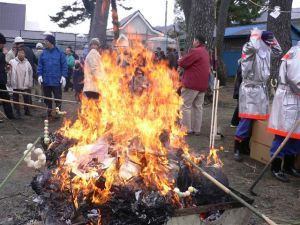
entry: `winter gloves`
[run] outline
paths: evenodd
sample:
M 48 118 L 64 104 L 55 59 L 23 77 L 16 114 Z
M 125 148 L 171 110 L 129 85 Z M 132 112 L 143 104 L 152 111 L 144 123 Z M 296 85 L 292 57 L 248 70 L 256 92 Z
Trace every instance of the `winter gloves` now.
M 61 83 L 63 88 L 66 86 L 66 81 L 65 77 L 62 76 L 60 82 Z M 39 76 L 38 78 L 38 82 L 41 86 L 43 82 L 43 80 L 42 76 Z
M 66 81 L 65 77 L 62 76 L 60 82 L 61 83 L 63 88 L 66 86 Z
M 43 82 L 43 80 L 42 76 L 39 76 L 38 78 L 38 82 L 41 86 Z

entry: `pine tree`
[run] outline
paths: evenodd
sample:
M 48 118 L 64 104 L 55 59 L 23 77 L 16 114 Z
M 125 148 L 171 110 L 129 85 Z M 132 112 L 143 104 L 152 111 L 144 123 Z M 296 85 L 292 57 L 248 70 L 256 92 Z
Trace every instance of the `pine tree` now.
M 117 5 L 117 1 L 119 6 L 127 10 L 131 10 L 131 7 L 127 7 L 120 3 L 127 0 L 75 0 L 73 4 L 67 5 L 62 6 L 61 11 L 57 12 L 55 16 L 50 16 L 51 21 L 55 22 L 59 27 L 63 28 L 81 23 L 90 18 L 90 26 L 89 37 L 98 37 L 102 44 L 105 45 L 106 43 L 106 33 L 107 23 L 110 5 L 111 3 L 113 14 L 112 12 L 114 31 L 114 38 L 117 39 L 119 35 L 119 27 Z

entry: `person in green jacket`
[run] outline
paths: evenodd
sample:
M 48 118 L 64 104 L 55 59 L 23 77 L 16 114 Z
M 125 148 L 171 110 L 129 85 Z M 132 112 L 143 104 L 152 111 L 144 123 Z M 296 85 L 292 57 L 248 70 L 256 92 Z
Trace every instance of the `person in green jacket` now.
M 75 59 L 73 55 L 70 47 L 67 47 L 65 50 L 67 64 L 68 66 L 68 73 L 66 81 L 66 85 L 64 89 L 64 92 L 68 92 L 68 90 L 70 87 L 73 91 L 73 85 L 71 81 L 72 76 L 73 72 L 73 69 L 75 65 Z

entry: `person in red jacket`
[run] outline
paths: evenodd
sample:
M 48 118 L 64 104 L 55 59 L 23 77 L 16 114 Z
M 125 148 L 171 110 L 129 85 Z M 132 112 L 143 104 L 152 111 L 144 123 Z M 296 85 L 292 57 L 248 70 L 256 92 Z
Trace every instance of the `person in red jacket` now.
M 185 56 L 178 60 L 178 65 L 184 69 L 184 72 L 182 80 L 182 84 L 181 95 L 183 99 L 182 114 L 183 114 L 182 123 L 187 129 L 187 134 L 191 134 L 200 135 L 201 127 L 202 123 L 203 107 L 205 93 L 208 89 L 209 71 L 210 65 L 209 58 L 209 54 L 205 47 L 205 39 L 200 35 L 196 35 L 193 42 L 193 47 Z

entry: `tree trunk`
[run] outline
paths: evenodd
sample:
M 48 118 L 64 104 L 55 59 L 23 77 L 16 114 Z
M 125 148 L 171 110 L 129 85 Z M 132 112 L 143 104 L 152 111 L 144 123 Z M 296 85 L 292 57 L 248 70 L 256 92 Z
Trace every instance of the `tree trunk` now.
M 179 0 L 181 1 L 180 4 L 184 13 L 185 17 L 186 28 L 188 28 L 190 16 L 190 14 L 192 6 L 192 0 Z
M 214 1 L 210 0 L 192 0 L 192 4 L 190 10 L 191 11 L 189 17 L 188 22 L 189 20 L 188 25 L 186 45 L 187 49 L 191 48 L 192 46 L 193 40 L 196 34 L 201 34 L 206 39 L 208 48 L 212 49 L 213 39 L 213 34 L 215 22 L 214 15 Z
M 223 42 L 224 44 L 224 40 L 225 28 L 227 24 L 228 12 L 231 1 L 232 0 L 219 0 L 221 1 L 219 10 L 218 15 L 217 27 L 216 31 L 215 48 L 217 56 L 217 60 L 218 64 L 217 71 L 218 77 L 220 80 L 220 84 L 225 86 L 226 82 L 226 77 L 227 77 L 225 65 L 222 58 L 224 47 Z
M 99 38 L 101 45 L 104 46 L 106 45 L 106 35 L 107 23 L 109 11 L 110 4 L 110 0 L 97 0 L 96 2 L 94 14 L 91 27 L 90 35 L 90 39 L 93 38 Z
M 90 40 L 92 36 L 91 35 L 94 18 L 94 14 L 95 12 L 94 10 L 91 14 L 91 17 L 89 27 L 89 36 L 88 40 Z
M 118 13 L 117 9 L 116 0 L 111 0 L 112 12 L 112 20 L 113 26 L 114 38 L 115 42 L 119 37 L 119 26 Z
M 274 34 L 282 49 L 284 54 L 290 49 L 292 45 L 291 34 L 291 13 L 287 13 L 285 12 L 280 14 L 280 16 L 276 19 L 269 15 L 268 16 L 267 26 L 267 30 L 272 31 Z M 283 11 L 287 11 L 291 12 L 292 6 L 292 0 L 284 0 L 286 1 L 278 0 L 270 0 L 269 5 L 269 6 L 272 10 L 276 6 L 280 6 L 282 12 Z M 280 65 L 281 57 L 277 58 L 272 57 L 271 64 L 271 77 L 273 78 L 277 78 L 279 74 L 279 69 Z

